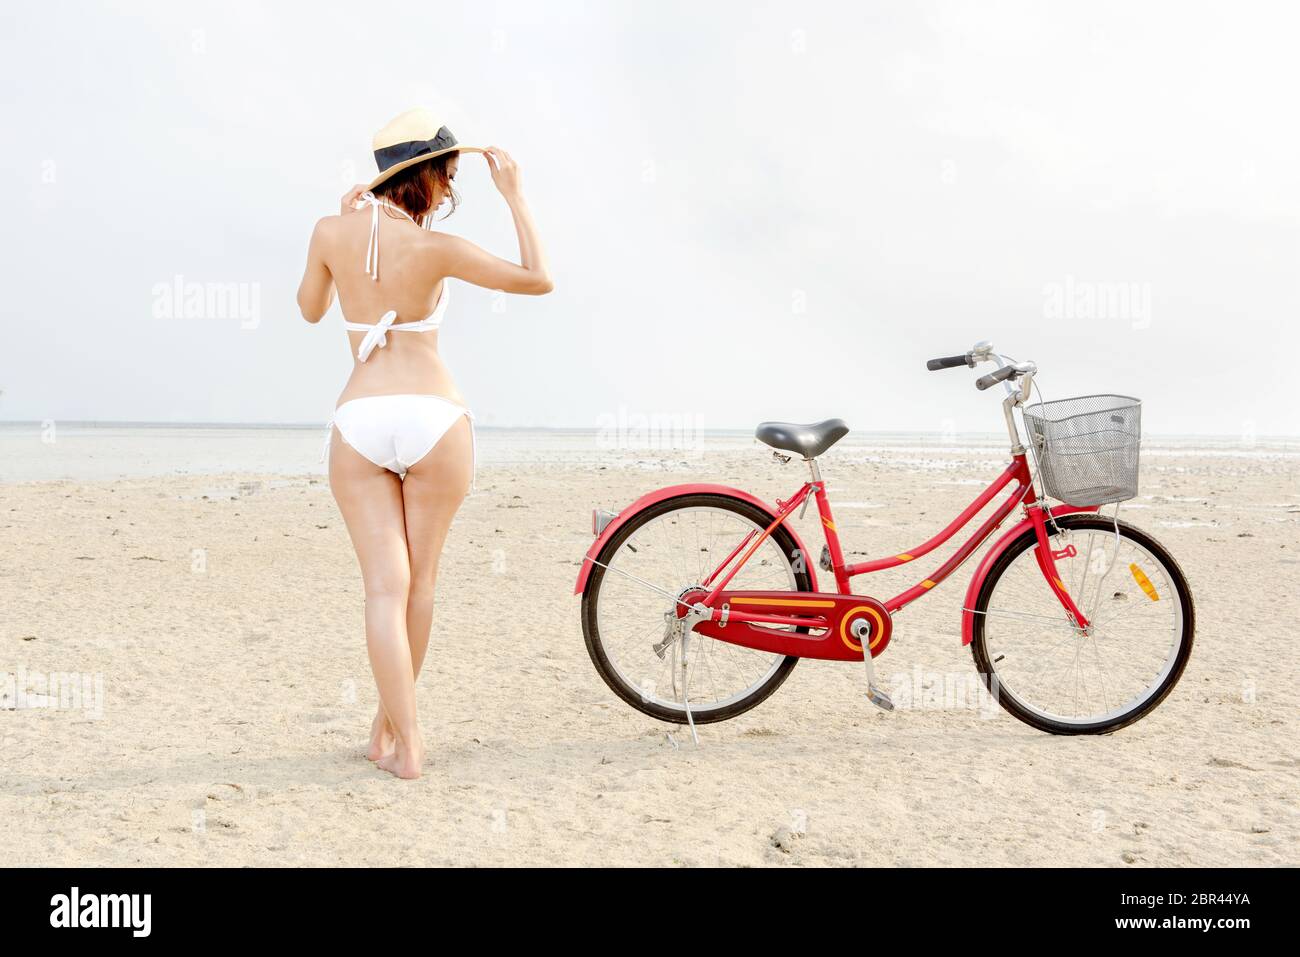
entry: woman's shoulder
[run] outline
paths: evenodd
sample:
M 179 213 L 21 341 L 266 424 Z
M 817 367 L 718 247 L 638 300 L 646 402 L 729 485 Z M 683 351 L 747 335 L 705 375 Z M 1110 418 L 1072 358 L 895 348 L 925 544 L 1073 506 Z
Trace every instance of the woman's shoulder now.
M 326 215 L 317 220 L 312 231 L 311 243 L 325 250 L 346 246 L 356 238 L 353 234 L 362 235 L 368 227 L 368 217 L 360 216 L 353 210 L 347 213 Z M 361 220 L 367 220 L 364 224 Z
M 419 246 L 428 253 L 435 255 L 453 255 L 473 246 L 472 242 L 456 234 L 430 229 L 426 230 L 420 229 Z
M 346 217 L 342 215 L 335 214 L 322 217 L 315 223 L 312 233 L 312 242 L 328 241 L 337 236 Z

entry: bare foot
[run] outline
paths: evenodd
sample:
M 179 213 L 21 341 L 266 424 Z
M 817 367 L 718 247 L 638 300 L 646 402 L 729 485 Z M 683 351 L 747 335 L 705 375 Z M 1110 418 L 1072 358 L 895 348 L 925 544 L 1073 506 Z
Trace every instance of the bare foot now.
M 372 761 L 377 761 L 385 756 L 393 753 L 396 741 L 395 731 L 381 707 L 372 722 L 370 741 L 365 756 Z
M 397 737 L 394 751 L 380 758 L 377 763 L 377 767 L 403 779 L 415 779 L 420 777 L 423 757 L 423 751 L 422 744 L 418 741 L 413 744 L 408 744 L 401 739 Z

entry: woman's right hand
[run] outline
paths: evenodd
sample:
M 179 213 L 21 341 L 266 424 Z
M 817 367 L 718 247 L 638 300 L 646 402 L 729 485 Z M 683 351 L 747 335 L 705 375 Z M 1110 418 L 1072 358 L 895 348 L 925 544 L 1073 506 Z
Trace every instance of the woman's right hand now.
M 483 151 L 489 166 L 493 182 L 504 197 L 508 200 L 519 197 L 521 193 L 520 173 L 517 165 L 508 152 L 494 146 L 490 146 Z
M 355 205 L 361 194 L 365 192 L 367 188 L 367 184 L 356 184 L 341 198 L 340 215 L 345 215 L 350 212 L 354 211 Z

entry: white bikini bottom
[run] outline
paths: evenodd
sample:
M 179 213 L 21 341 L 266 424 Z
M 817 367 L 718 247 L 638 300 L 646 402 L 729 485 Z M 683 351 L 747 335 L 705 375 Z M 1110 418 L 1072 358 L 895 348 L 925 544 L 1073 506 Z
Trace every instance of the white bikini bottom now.
M 470 420 L 473 454 L 476 461 L 476 442 L 471 411 L 445 398 L 432 395 L 400 394 L 358 398 L 344 403 L 335 410 L 333 423 L 346 443 L 372 463 L 404 477 L 407 470 L 427 455 L 462 416 Z

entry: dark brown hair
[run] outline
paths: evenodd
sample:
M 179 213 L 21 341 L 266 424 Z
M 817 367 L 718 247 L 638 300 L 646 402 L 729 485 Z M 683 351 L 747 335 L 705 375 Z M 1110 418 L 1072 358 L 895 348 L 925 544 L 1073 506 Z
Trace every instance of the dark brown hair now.
M 406 168 L 375 188 L 376 195 L 389 201 L 405 210 L 417 220 L 433 211 L 435 196 L 440 191 L 447 197 L 450 207 L 442 219 L 454 212 L 460 198 L 454 190 L 449 172 L 449 162 L 459 154 L 451 151 L 431 160 L 423 161 Z

